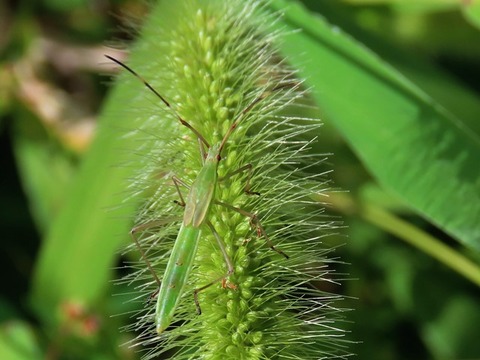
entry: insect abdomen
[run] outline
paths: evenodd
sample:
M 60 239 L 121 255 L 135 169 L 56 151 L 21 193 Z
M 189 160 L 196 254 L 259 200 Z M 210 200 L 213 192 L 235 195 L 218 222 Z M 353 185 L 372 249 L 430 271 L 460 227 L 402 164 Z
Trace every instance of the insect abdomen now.
M 190 226 L 185 226 L 182 224 L 173 248 L 161 285 L 157 300 L 156 321 L 157 333 L 162 333 L 170 324 L 187 280 L 189 272 L 192 266 L 198 246 L 198 240 L 200 237 L 201 229 Z M 183 241 L 178 241 L 179 238 Z

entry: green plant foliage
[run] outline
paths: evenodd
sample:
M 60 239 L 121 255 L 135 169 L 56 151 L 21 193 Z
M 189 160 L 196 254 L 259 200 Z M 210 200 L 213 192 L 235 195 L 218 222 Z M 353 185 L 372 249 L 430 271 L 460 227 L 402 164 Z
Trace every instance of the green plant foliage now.
M 15 321 L 2 324 L 0 331 L 0 358 L 5 359 L 16 360 L 39 359 L 43 358 L 41 349 L 37 343 L 32 329 L 28 324 Z
M 204 189 L 215 189 L 214 199 L 228 207 L 213 203 L 206 219 L 212 223 L 232 260 L 234 272 L 223 286 L 218 281 L 200 293 L 201 317 L 195 314 L 192 291 L 226 274 L 225 260 L 209 228 L 204 226 L 198 242 L 198 252 L 185 291 L 173 316 L 173 326 L 157 335 L 153 326 L 158 316 L 151 304 L 130 328 L 143 329 L 137 341 L 149 348 L 145 358 L 153 358 L 167 351 L 174 352 L 177 359 L 204 357 L 209 359 L 234 358 L 256 359 L 275 358 L 280 353 L 286 358 L 316 359 L 320 357 L 344 358 L 348 353 L 342 341 L 342 332 L 334 325 L 341 320 L 337 296 L 315 288 L 314 284 L 330 281 L 336 277 L 329 270 L 327 250 L 322 244 L 323 237 L 333 232 L 331 222 L 321 221 L 322 208 L 307 197 L 322 192 L 324 186 L 321 174 L 310 173 L 309 168 L 318 165 L 323 159 L 307 152 L 311 142 L 308 138 L 319 126 L 317 120 L 281 116 L 283 110 L 294 113 L 294 106 L 301 95 L 298 82 L 275 52 L 278 34 L 269 27 L 277 18 L 264 12 L 259 2 L 190 1 L 183 6 L 164 4 L 154 11 L 144 29 L 142 52 L 159 55 L 148 63 L 134 62 L 130 65 L 168 99 L 179 116 L 184 119 L 211 144 L 219 144 L 238 115 L 239 123 L 228 138 L 218 166 L 219 181 L 194 182 L 202 168 L 199 145 L 194 133 L 179 123 L 173 111 L 156 107 L 136 108 L 130 118 L 146 139 L 137 147 L 139 174 L 132 181 L 137 193 L 146 198 L 135 223 L 144 229 L 138 236 L 154 271 L 161 277 L 179 227 L 175 224 L 153 229 L 143 226 L 168 216 L 181 218 L 181 211 L 187 212 L 193 201 L 180 186 L 187 204 L 184 210 L 173 202 L 179 197 L 172 182 L 173 175 L 191 186 L 190 193 Z M 158 285 L 152 282 L 150 273 L 142 260 L 133 267 L 141 269 L 126 278 L 148 298 Z M 248 173 L 228 175 L 250 163 L 254 170 L 250 183 L 257 195 L 244 194 Z M 132 92 L 132 82 L 143 85 L 131 75 L 129 90 L 131 96 L 149 96 L 151 103 L 163 103 L 152 93 Z M 227 206 L 233 206 L 258 215 L 263 227 L 247 217 Z M 288 255 L 288 259 L 265 246 L 267 238 Z M 178 274 L 187 264 L 179 260 L 173 267 Z M 178 236 L 175 246 L 191 238 Z M 169 287 L 179 287 L 178 282 L 168 280 Z M 189 254 L 196 247 L 192 244 L 185 247 Z M 205 210 L 206 206 L 198 201 L 197 207 Z M 157 298 L 163 300 L 162 287 Z
M 478 28 L 480 28 L 480 1 L 476 0 L 472 0 L 465 3 L 463 7 L 463 11 L 465 15 L 466 19 L 468 19 L 472 24 Z
M 285 42 L 284 49 L 291 57 L 293 62 L 302 66 L 304 75 L 311 80 L 315 88 L 316 99 L 323 112 L 338 126 L 360 158 L 380 183 L 397 195 L 415 210 L 465 244 L 480 250 L 480 228 L 476 226 L 480 213 L 480 176 L 479 169 L 475 164 L 480 156 L 480 142 L 478 136 L 470 131 L 459 119 L 444 109 L 433 99 L 372 53 L 351 38 L 339 36 L 340 30 L 319 19 L 309 18 L 309 13 L 297 6 L 290 6 L 286 16 L 287 22 L 292 29 L 302 25 L 304 32 L 292 34 L 290 40 Z M 298 56 L 297 46 L 304 49 L 309 58 Z M 376 102 L 381 96 L 382 102 Z
M 307 137 L 318 136 L 309 154 L 333 153 L 326 163 L 312 158 L 309 174 L 330 172 L 332 192 L 307 200 L 330 204 L 329 214 L 341 214 L 346 226 L 322 240 L 337 249 L 329 255 L 333 270 L 350 281 L 322 283 L 320 290 L 347 298 L 341 304 L 355 310 L 345 314 L 349 322 L 334 323 L 351 341 L 348 351 L 356 354 L 358 359 L 473 359 L 480 358 L 478 285 L 480 280 L 479 229 L 479 141 L 480 44 L 477 1 L 272 0 L 264 9 L 282 15 L 272 26 L 283 34 L 277 44 L 290 65 L 297 68 L 319 110 L 286 108 L 288 114 L 322 119 L 323 127 L 313 126 Z M 146 187 L 133 198 L 129 183 L 141 184 L 138 172 L 146 158 L 144 148 L 155 135 L 145 131 L 136 119 L 148 113 L 165 116 L 165 133 L 155 140 L 168 139 L 165 152 L 173 161 L 161 160 L 162 149 L 151 160 L 167 171 L 179 166 L 169 144 L 183 135 L 190 167 L 199 166 L 198 145 L 188 143 L 193 135 L 180 126 L 137 79 L 123 75 L 108 94 L 94 140 L 87 147 L 81 132 L 66 133 L 69 126 L 92 122 L 105 93 L 107 76 L 97 76 L 110 71 L 104 52 L 125 61 L 121 54 L 103 46 L 114 38 L 126 42 L 144 21 L 146 26 L 130 49 L 129 64 L 177 105 L 175 82 L 181 73 L 161 74 L 154 69 L 166 54 L 150 52 L 146 39 L 160 43 L 175 36 L 158 33 L 164 26 L 172 29 L 180 23 L 173 15 L 157 26 L 151 17 L 163 7 L 180 8 L 185 1 L 160 1 L 150 9 L 137 0 L 121 0 L 114 2 L 48 1 L 35 4 L 27 0 L 0 3 L 0 129 L 2 152 L 1 223 L 2 283 L 0 321 L 0 359 L 138 359 L 144 349 L 127 347 L 147 328 L 118 330 L 132 324 L 148 297 L 148 287 L 134 288 L 117 280 L 129 273 L 124 265 L 138 264 L 139 254 L 122 254 L 120 249 L 131 242 L 128 236 L 141 200 L 158 194 L 155 187 Z M 220 288 L 201 299 L 206 308 L 226 305 L 212 300 L 244 295 Z M 180 317 L 193 319 L 188 330 L 200 323 L 187 290 Z M 277 256 L 257 242 L 265 261 Z M 253 182 L 263 191 L 269 180 L 258 176 Z M 206 137 L 217 140 L 226 129 L 220 128 Z M 168 250 L 169 242 L 150 250 L 149 254 Z M 177 349 L 171 348 L 157 358 L 170 358 Z M 220 256 L 217 265 L 204 268 L 212 272 L 224 265 Z M 266 209 L 253 198 L 250 209 Z M 275 229 L 280 219 L 273 217 L 267 229 Z M 163 229 L 174 237 L 177 229 L 174 225 Z M 137 281 L 153 281 L 146 271 Z M 213 212 L 216 226 L 225 221 Z M 259 340 L 259 333 L 248 333 L 250 340 Z M 192 61 L 196 55 L 187 52 L 181 55 Z M 295 249 L 282 239 L 282 249 Z M 182 210 L 170 203 L 170 208 L 181 215 Z M 133 24 L 135 31 L 118 31 Z M 264 128 L 258 123 L 248 134 Z M 324 186 L 313 180 L 312 190 Z M 234 152 L 227 157 L 241 162 Z M 152 180 L 159 180 L 166 173 L 160 172 Z M 230 221 L 245 221 L 233 214 Z M 279 290 L 276 282 L 270 282 L 272 290 Z M 195 111 L 190 109 L 187 116 L 195 118 Z M 159 344 L 154 340 L 145 351 Z M 136 18 L 125 20 L 125 12 Z M 165 87 L 161 79 L 173 81 Z M 218 254 L 214 244 L 210 253 Z M 180 93 L 190 90 L 184 85 Z

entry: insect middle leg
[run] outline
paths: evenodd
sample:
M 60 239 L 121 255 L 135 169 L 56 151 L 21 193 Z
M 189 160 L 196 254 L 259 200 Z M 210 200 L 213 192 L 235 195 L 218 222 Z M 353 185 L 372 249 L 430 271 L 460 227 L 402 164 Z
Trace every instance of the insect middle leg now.
M 167 218 L 147 222 L 134 227 L 130 231 L 130 235 L 137 248 L 140 253 L 141 257 L 146 264 L 149 270 L 153 276 L 158 286 L 160 289 L 161 282 L 158 276 L 154 270 L 145 252 L 141 246 L 139 241 L 136 235 L 138 232 L 142 232 L 149 229 L 161 226 L 180 220 L 180 218 Z M 189 188 L 187 184 L 180 179 L 174 175 L 172 179 L 180 199 L 180 201 L 175 200 L 175 203 L 183 207 L 185 206 L 184 198 L 180 190 L 179 185 Z M 153 297 L 158 293 L 158 289 L 152 296 Z
M 191 189 L 190 188 L 184 181 L 177 177 L 178 176 L 173 175 L 172 177 L 172 181 L 173 181 L 178 194 L 180 199 L 180 201 L 176 200 L 174 200 L 175 203 L 183 207 L 185 207 L 186 204 L 183 196 L 180 190 L 179 185 L 181 185 L 187 188 L 187 189 Z
M 230 178 L 231 177 L 235 175 L 240 174 L 246 171 L 248 171 L 248 173 L 246 183 L 244 190 L 248 195 L 258 195 L 259 197 L 260 193 L 258 192 L 250 191 L 250 181 L 253 175 L 253 165 L 249 163 L 232 172 L 226 175 L 218 180 L 220 182 Z
M 225 245 L 223 241 L 218 233 L 213 226 L 210 221 L 207 221 L 206 224 L 209 227 L 217 241 L 217 243 L 222 253 L 224 258 L 227 265 L 227 273 L 224 275 L 216 279 L 201 287 L 194 290 L 194 299 L 198 314 L 201 315 L 201 309 L 200 304 L 198 298 L 198 293 L 204 290 L 218 282 L 223 281 L 228 277 L 234 273 L 234 267 L 232 262 L 230 258 L 227 253 Z M 236 289 L 236 286 L 232 286 L 233 289 Z
M 139 241 L 136 235 L 138 232 L 142 232 L 146 230 L 168 224 L 180 220 L 177 218 L 168 218 L 164 219 L 161 219 L 147 222 L 134 227 L 130 231 L 130 235 L 132 240 L 135 244 L 137 249 L 140 253 L 141 257 L 146 264 L 149 270 L 153 276 L 159 288 L 161 284 L 161 282 L 153 268 L 145 252 L 141 246 Z

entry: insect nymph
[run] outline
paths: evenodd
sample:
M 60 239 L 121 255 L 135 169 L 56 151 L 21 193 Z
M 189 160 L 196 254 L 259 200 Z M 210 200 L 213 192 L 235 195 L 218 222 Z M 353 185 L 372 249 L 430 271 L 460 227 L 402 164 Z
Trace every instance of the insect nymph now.
M 224 281 L 234 273 L 234 266 L 226 250 L 226 246 L 209 219 L 209 211 L 212 206 L 222 206 L 228 209 L 239 213 L 249 218 L 258 235 L 264 238 L 269 246 L 287 259 L 286 254 L 273 246 L 260 222 L 255 214 L 222 202 L 215 199 L 215 193 L 219 180 L 217 171 L 218 165 L 222 158 L 222 152 L 229 138 L 246 114 L 267 96 L 271 93 L 292 85 L 290 84 L 283 84 L 259 95 L 236 116 L 220 142 L 210 145 L 200 133 L 178 114 L 174 111 L 168 101 L 161 95 L 146 81 L 131 68 L 112 57 L 106 56 L 135 76 L 169 108 L 173 111 L 180 123 L 192 131 L 199 141 L 203 164 L 194 181 L 190 187 L 185 201 L 179 189 L 179 184 L 188 187 L 185 183 L 176 177 L 172 177 L 181 200 L 177 203 L 185 208 L 182 223 L 172 250 L 162 281 L 160 281 L 141 248 L 135 233 L 143 230 L 151 225 L 143 224 L 136 227 L 131 230 L 132 237 L 149 269 L 158 283 L 159 289 L 157 297 L 155 316 L 156 329 L 158 334 L 164 332 L 171 323 L 192 267 L 203 230 L 207 226 L 213 234 L 222 253 L 227 267 L 226 274 L 194 290 L 194 299 L 199 315 L 201 310 L 198 298 L 199 292 L 220 281 Z M 226 178 L 247 171 L 249 172 L 245 188 L 245 192 L 249 194 L 258 194 L 250 191 L 249 182 L 253 168 L 251 164 L 247 164 L 226 175 Z

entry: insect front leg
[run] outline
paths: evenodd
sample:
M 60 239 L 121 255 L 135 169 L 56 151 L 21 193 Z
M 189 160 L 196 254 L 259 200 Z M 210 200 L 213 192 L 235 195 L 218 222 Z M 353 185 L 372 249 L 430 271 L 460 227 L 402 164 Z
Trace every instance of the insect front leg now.
M 194 290 L 194 299 L 198 314 L 201 315 L 201 309 L 200 304 L 198 298 L 198 293 L 204 290 L 218 282 L 222 281 L 222 285 L 224 288 L 226 287 L 225 282 L 227 277 L 228 277 L 234 273 L 234 267 L 232 262 L 230 258 L 227 253 L 225 245 L 222 239 L 209 220 L 206 224 L 212 232 L 215 238 L 225 260 L 227 267 L 227 273 L 223 276 L 220 277 L 201 287 Z M 234 284 L 228 287 L 235 289 L 237 288 Z

